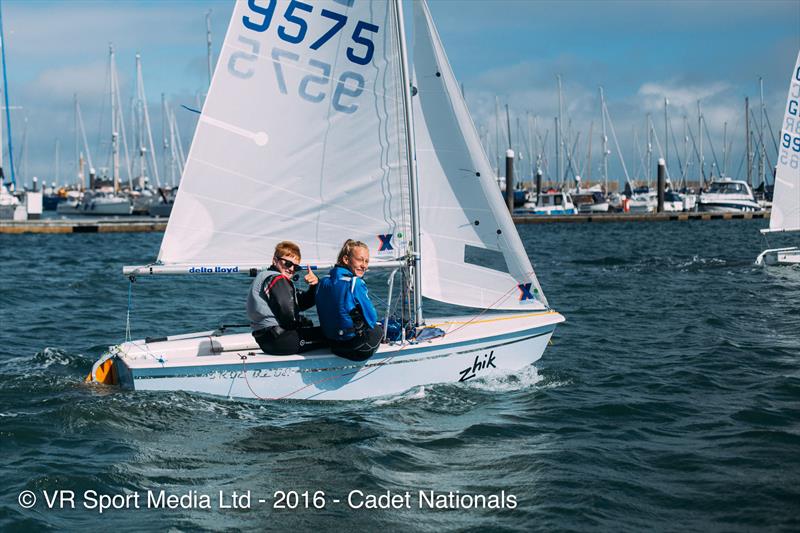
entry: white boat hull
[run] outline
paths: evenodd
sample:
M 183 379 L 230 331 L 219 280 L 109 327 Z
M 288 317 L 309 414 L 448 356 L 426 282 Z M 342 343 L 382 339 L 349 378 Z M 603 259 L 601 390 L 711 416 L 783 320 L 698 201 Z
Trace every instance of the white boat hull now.
M 603 202 L 601 203 L 587 204 L 583 204 L 578 207 L 578 212 L 582 214 L 605 213 L 609 211 L 609 202 Z
M 766 265 L 770 266 L 775 265 L 800 265 L 800 248 L 796 247 L 787 247 L 789 248 L 768 249 L 761 253 L 757 258 L 755 262 L 758 265 Z
M 134 341 L 113 347 L 95 364 L 91 377 L 96 379 L 97 368 L 107 359 L 113 359 L 115 379 L 123 388 L 156 391 L 189 391 L 228 397 L 274 399 L 352 400 L 402 393 L 420 385 L 464 381 L 517 371 L 537 361 L 542 355 L 557 324 L 565 320 L 560 314 L 548 311 L 518 315 L 497 315 L 469 322 L 469 317 L 430 320 L 432 324 L 449 332 L 445 336 L 415 344 L 384 344 L 372 358 L 364 362 L 353 362 L 320 350 L 301 355 L 275 356 L 262 354 L 249 333 L 215 336 L 209 333 L 157 342 Z
M 572 215 L 577 214 L 577 208 L 570 206 L 530 206 L 527 204 L 519 209 L 514 210 L 514 215 Z
M 130 200 L 121 198 L 116 198 L 112 199 L 93 199 L 88 202 L 83 204 L 80 214 L 102 216 L 125 215 L 131 215 L 133 211 L 133 206 Z
M 719 212 L 717 213 L 753 212 L 761 210 L 760 206 L 756 202 L 748 201 L 732 201 L 723 203 L 705 202 L 701 199 L 698 208 L 700 212 Z

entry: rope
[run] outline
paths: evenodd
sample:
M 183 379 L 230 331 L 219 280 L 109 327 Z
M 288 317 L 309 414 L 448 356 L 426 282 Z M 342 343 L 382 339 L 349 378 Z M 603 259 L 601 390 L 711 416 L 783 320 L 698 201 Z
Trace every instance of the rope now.
M 126 322 L 125 341 L 128 342 L 132 341 L 131 334 L 131 318 L 130 320 L 132 305 L 132 289 L 135 278 L 134 276 L 130 276 L 129 279 L 128 302 L 126 316 Z
M 244 379 L 251 393 L 257 398 L 264 401 L 269 400 L 273 400 L 276 398 L 264 398 L 258 395 L 251 386 L 247 377 L 247 372 L 245 364 L 246 358 L 247 360 L 247 355 L 239 355 L 242 362 Z

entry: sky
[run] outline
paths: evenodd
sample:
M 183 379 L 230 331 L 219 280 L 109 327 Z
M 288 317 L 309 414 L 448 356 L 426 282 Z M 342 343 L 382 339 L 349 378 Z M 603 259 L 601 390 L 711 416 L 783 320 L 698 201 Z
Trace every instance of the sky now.
M 546 176 L 555 177 L 554 118 L 559 115 L 557 76 L 562 80 L 564 140 L 571 151 L 575 145 L 574 170 L 592 182 L 601 177 L 601 128 L 598 89 L 601 85 L 627 171 L 632 179 L 646 177 L 646 142 L 648 113 L 662 149 L 664 144 L 664 98 L 669 100 L 668 110 L 674 138 L 670 135 L 669 168 L 674 179 L 684 161 L 684 116 L 696 137 L 699 99 L 708 132 L 704 139 L 707 174 L 712 164 L 735 177 L 744 177 L 744 98 L 748 95 L 757 124 L 761 117 L 759 78 L 763 79 L 764 109 L 773 129 L 780 127 L 791 71 L 800 46 L 800 0 L 727 1 L 633 0 L 618 1 L 431 0 L 429 4 L 454 72 L 463 85 L 468 104 L 491 160 L 507 147 L 504 105 L 510 106 L 512 145 L 522 156 L 519 171 L 530 175 L 530 151 L 542 153 Z M 20 184 L 35 176 L 44 181 L 73 182 L 77 173 L 73 98 L 77 93 L 95 168 L 107 167 L 110 151 L 108 48 L 113 42 L 123 102 L 127 102 L 135 93 L 135 53 L 141 53 L 144 83 L 157 146 L 161 137 L 161 93 L 173 107 L 186 149 L 191 141 L 196 115 L 180 106 L 196 107 L 207 87 L 206 14 L 210 9 L 213 58 L 217 56 L 232 10 L 233 1 L 203 0 L 116 1 L 104 0 L 2 0 L 2 12 L 15 164 Z M 609 180 L 624 179 L 624 172 L 610 133 Z M 774 162 L 773 132 L 764 132 L 769 157 Z M 4 168 L 9 166 L 4 123 Z M 496 123 L 496 101 L 502 109 L 501 125 Z M 659 156 L 659 147 L 653 142 L 653 161 Z

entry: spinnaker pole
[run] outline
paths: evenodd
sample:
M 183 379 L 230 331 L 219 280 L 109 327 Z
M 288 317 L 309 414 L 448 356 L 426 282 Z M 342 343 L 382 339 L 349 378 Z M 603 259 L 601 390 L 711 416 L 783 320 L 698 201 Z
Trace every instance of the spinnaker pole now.
M 421 235 L 419 215 L 419 207 L 418 186 L 415 159 L 415 150 L 413 120 L 411 106 L 411 83 L 409 73 L 402 5 L 400 0 L 394 0 L 396 14 L 397 28 L 401 58 L 401 69 L 403 88 L 403 98 L 406 133 L 407 155 L 409 171 L 409 181 L 411 201 L 412 263 L 414 285 L 413 298 L 415 325 L 419 326 L 424 323 L 422 312 Z

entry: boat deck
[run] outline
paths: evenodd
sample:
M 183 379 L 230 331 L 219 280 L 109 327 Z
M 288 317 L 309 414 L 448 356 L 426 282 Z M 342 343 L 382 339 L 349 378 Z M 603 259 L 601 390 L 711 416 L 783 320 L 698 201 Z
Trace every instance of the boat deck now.
M 117 355 L 131 369 L 183 367 L 214 365 L 240 365 L 242 356 L 250 357 L 249 363 L 287 363 L 318 358 L 329 358 L 333 354 L 328 350 L 316 350 L 299 355 L 281 356 L 267 355 L 262 352 L 249 332 L 216 336 L 207 332 L 170 339 L 136 340 L 117 346 Z M 564 317 L 555 311 L 488 315 L 481 317 L 454 317 L 429 319 L 428 326 L 442 329 L 446 335 L 412 344 L 382 344 L 371 360 L 430 351 L 440 349 L 445 345 L 449 350 L 461 344 L 473 344 L 477 339 L 502 342 L 507 335 L 517 337 L 527 332 L 555 325 L 564 321 Z

